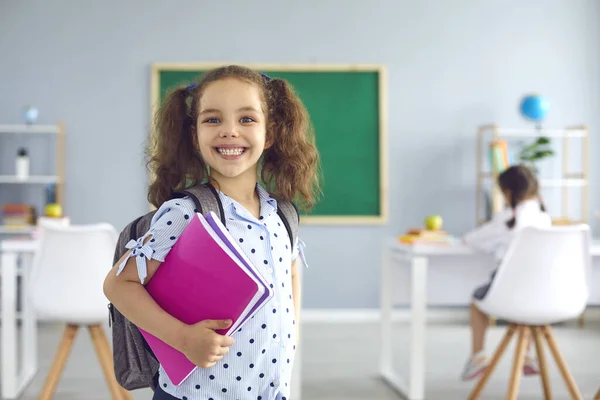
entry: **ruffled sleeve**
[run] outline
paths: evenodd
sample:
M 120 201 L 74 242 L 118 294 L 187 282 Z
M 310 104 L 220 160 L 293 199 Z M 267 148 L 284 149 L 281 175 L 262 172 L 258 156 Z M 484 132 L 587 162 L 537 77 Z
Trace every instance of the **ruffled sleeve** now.
M 299 255 L 304 266 L 308 267 L 308 265 L 306 261 L 305 252 L 304 250 L 306 246 L 304 242 L 300 239 L 296 237 L 296 244 L 295 244 L 293 253 L 292 257 L 292 261 L 295 261 Z
M 132 250 L 119 266 L 117 270 L 117 276 L 121 273 L 130 258 L 135 257 L 137 270 L 140 281 L 143 284 L 147 276 L 147 262 L 152 259 L 163 262 L 170 250 L 187 226 L 191 219 L 195 214 L 195 206 L 192 200 L 188 198 L 170 200 L 164 203 L 155 214 L 150 224 L 149 230 L 141 237 L 135 240 L 131 240 L 126 244 L 126 248 Z M 148 236 L 152 239 L 147 240 Z

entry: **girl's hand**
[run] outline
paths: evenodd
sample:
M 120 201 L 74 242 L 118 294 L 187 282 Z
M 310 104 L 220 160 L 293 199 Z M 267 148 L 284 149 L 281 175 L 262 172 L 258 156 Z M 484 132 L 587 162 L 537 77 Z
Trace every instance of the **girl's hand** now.
M 201 368 L 208 368 L 213 366 L 219 361 L 229 352 L 229 347 L 234 344 L 233 338 L 216 333 L 215 330 L 227 329 L 232 324 L 232 320 L 205 320 L 196 324 L 186 326 L 183 332 L 181 349 L 179 349 L 191 362 Z

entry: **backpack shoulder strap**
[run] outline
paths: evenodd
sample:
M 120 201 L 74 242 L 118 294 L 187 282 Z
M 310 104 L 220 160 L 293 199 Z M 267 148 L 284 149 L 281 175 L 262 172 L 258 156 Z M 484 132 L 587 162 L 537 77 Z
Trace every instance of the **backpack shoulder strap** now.
M 294 247 L 299 227 L 300 218 L 298 210 L 294 203 L 289 201 L 283 200 L 277 200 L 277 212 L 285 226 L 289 236 L 291 243 L 291 249 L 293 253 Z
M 223 207 L 217 191 L 211 184 L 203 184 L 194 186 L 178 192 L 174 193 L 174 197 L 180 197 L 189 196 L 194 201 L 197 212 L 198 212 L 204 215 L 211 211 L 220 217 L 222 224 L 226 225 L 225 217 Z

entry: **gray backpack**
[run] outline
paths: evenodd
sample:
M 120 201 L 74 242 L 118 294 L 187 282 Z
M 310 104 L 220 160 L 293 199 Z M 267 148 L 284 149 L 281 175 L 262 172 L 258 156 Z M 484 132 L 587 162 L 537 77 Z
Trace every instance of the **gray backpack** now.
M 136 326 L 119 312 L 113 305 L 109 303 L 109 324 L 112 329 L 113 352 L 115 376 L 119 384 L 128 391 L 149 387 L 155 390 L 158 380 L 158 373 L 159 363 L 155 356 Z M 218 215 L 224 225 L 226 224 L 222 205 L 217 192 L 211 185 L 205 184 L 189 188 L 184 191 L 174 193 L 173 198 L 180 198 L 188 196 L 193 200 L 196 206 L 196 211 L 204 215 L 211 211 Z M 151 211 L 128 224 L 120 234 L 114 256 L 113 266 L 129 250 L 124 246 L 131 240 L 136 240 L 148 231 L 152 219 L 156 211 Z M 290 247 L 293 251 L 295 241 L 299 225 L 299 217 L 298 210 L 292 202 L 281 200 L 277 200 L 277 212 L 286 228 L 292 244 Z

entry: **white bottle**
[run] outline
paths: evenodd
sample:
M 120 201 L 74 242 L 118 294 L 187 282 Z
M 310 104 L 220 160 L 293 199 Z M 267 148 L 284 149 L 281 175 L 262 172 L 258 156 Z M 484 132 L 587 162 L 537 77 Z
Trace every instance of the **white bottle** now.
M 16 176 L 18 180 L 24 180 L 28 179 L 29 175 L 29 159 L 26 148 L 20 148 L 16 160 Z

